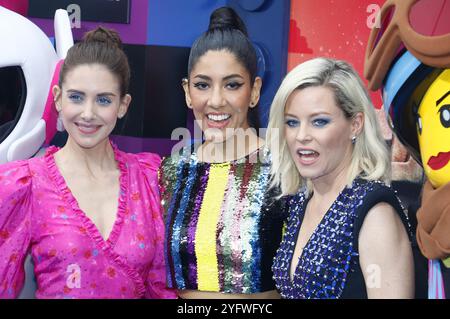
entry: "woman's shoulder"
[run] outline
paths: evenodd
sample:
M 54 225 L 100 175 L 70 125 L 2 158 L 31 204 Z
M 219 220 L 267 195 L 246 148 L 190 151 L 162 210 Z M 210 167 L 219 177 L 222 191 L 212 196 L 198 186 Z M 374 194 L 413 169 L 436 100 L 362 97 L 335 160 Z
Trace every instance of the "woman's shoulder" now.
M 30 160 L 19 160 L 17 161 L 5 163 L 0 165 L 0 180 L 19 176 L 23 177 L 27 176 L 31 177 L 30 164 Z
M 385 202 L 391 205 L 397 210 L 403 210 L 400 200 L 396 192 L 393 188 L 382 181 L 376 180 L 371 180 L 357 179 L 355 183 L 357 191 L 361 194 L 361 204 L 366 210 L 370 210 L 372 207 L 381 202 Z
M 169 155 L 162 157 L 161 168 L 175 167 L 181 164 L 188 163 L 198 163 L 199 161 L 197 155 L 197 150 L 201 144 L 197 143 L 192 143 L 192 144 L 172 149 L 171 153 Z
M 25 194 L 29 191 L 31 187 L 33 175 L 30 168 L 29 160 L 22 160 L 18 161 L 12 162 L 0 165 L 0 203 L 6 198 L 12 195 L 21 193 Z
M 407 230 L 408 233 L 411 237 L 411 225 L 406 210 L 396 192 L 391 186 L 379 181 L 360 181 L 360 185 L 366 188 L 365 192 L 358 204 L 356 212 L 356 219 L 355 228 L 358 232 L 369 212 L 378 204 L 385 203 L 392 207 L 396 215 L 398 215 Z

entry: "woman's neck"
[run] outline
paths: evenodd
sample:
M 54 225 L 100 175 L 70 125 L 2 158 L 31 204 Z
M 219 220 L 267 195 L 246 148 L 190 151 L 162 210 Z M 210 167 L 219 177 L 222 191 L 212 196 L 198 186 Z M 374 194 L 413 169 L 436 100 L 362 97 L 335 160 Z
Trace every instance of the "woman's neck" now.
M 326 207 L 330 206 L 332 202 L 336 199 L 340 192 L 344 189 L 347 184 L 347 178 L 349 170 L 349 163 L 340 167 L 336 168 L 336 170 L 330 174 L 323 176 L 311 181 L 313 190 L 313 197 L 310 199 L 317 203 L 323 203 Z
M 197 153 L 200 161 L 216 163 L 233 161 L 244 157 L 260 148 L 264 145 L 264 140 L 260 138 L 253 132 L 238 130 L 236 134 L 221 143 L 216 143 L 205 141 L 200 147 Z
M 94 177 L 99 174 L 103 174 L 105 171 L 109 171 L 117 169 L 114 153 L 114 151 L 108 139 L 102 142 L 98 145 L 89 149 L 81 147 L 69 137 L 69 138 L 65 146 L 55 154 L 55 160 L 58 166 L 59 167 L 68 170 L 76 170 L 80 172 L 86 172 Z

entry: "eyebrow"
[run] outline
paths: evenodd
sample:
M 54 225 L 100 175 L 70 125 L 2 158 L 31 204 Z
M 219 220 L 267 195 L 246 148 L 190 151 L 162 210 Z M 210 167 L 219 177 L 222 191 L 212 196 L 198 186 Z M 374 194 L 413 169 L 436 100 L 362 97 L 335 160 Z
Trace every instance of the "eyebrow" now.
M 68 93 L 76 93 L 84 95 L 86 95 L 86 93 L 78 90 L 72 89 L 67 90 Z M 104 96 L 106 95 L 111 96 L 115 96 L 117 95 L 111 92 L 103 92 L 96 95 L 99 96 Z
M 450 96 L 450 91 L 449 91 L 446 93 L 440 98 L 436 101 L 436 106 L 438 106 L 449 94 Z
M 244 79 L 241 75 L 237 74 L 233 74 L 229 75 L 223 78 L 223 80 L 228 80 L 232 78 L 239 78 Z
M 285 113 L 284 116 L 287 117 L 291 117 L 296 118 L 298 117 L 289 113 Z
M 309 115 L 309 117 L 314 117 L 320 115 L 325 115 L 329 116 L 333 115 L 329 113 L 324 111 L 320 111 L 322 112 L 316 112 Z M 286 113 L 283 115 L 293 117 L 297 118 L 298 117 L 294 115 L 289 113 Z
M 233 74 L 226 76 L 221 80 L 228 80 L 232 78 L 238 78 L 245 79 L 239 74 Z M 199 78 L 205 80 L 211 80 L 210 76 L 199 74 L 194 77 L 195 78 Z
M 76 93 L 85 95 L 85 93 L 84 92 L 72 89 L 70 89 L 65 92 L 70 93 Z

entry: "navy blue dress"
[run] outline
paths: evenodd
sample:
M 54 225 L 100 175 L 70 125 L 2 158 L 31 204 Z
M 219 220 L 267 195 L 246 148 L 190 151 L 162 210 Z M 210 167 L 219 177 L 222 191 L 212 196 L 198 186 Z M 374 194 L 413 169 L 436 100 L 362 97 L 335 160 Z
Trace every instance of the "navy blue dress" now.
M 409 237 L 412 237 L 407 215 L 393 189 L 378 181 L 368 181 L 358 178 L 353 181 L 351 188 L 347 187 L 340 193 L 319 224 L 304 248 L 293 276 L 293 282 L 290 278 L 290 269 L 296 242 L 308 200 L 302 192 L 289 198 L 289 215 L 283 239 L 275 257 L 272 268 L 277 288 L 282 298 L 297 299 L 326 299 L 349 298 L 368 298 L 364 278 L 359 263 L 358 243 L 359 233 L 366 215 L 369 210 L 378 203 L 386 202 L 393 206 L 401 218 L 407 230 Z

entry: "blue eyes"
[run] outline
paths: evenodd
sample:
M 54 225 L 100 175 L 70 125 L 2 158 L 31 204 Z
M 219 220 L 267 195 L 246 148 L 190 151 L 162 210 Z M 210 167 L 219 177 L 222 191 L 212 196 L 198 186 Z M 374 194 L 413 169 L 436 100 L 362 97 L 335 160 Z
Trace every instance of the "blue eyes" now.
M 320 128 L 325 126 L 330 123 L 330 120 L 328 119 L 323 118 L 319 118 L 312 120 L 312 122 L 311 122 L 314 127 L 316 127 Z M 286 119 L 285 122 L 286 125 L 292 128 L 294 127 L 298 127 L 300 125 L 300 121 L 295 119 Z
M 101 105 L 105 105 L 105 106 L 110 104 L 112 103 L 111 99 L 104 96 L 101 96 L 97 97 L 97 103 Z
M 292 128 L 295 127 L 297 127 L 298 126 L 300 122 L 297 120 L 289 119 L 288 118 L 285 122 L 286 125 Z
M 70 94 L 68 97 L 70 101 L 77 103 L 77 102 L 81 102 L 83 100 L 83 96 L 80 94 Z
M 82 94 L 74 93 L 70 93 L 68 97 L 69 100 L 74 103 L 82 103 L 84 100 L 84 95 Z M 111 104 L 112 102 L 111 98 L 110 98 L 106 96 L 97 96 L 96 99 L 96 103 L 97 103 L 102 106 L 107 106 Z
M 438 111 L 440 119 L 441 125 L 445 128 L 450 128 L 450 104 L 446 104 L 441 107 Z M 416 121 L 419 134 L 421 134 L 422 133 L 423 125 L 420 115 L 417 115 L 417 119 Z
M 449 128 L 450 126 L 450 105 L 448 104 L 446 105 L 444 105 L 439 109 L 440 117 L 441 124 L 446 128 Z
M 327 119 L 322 119 L 321 118 L 313 120 L 313 125 L 317 127 L 322 127 L 327 125 L 330 121 Z

